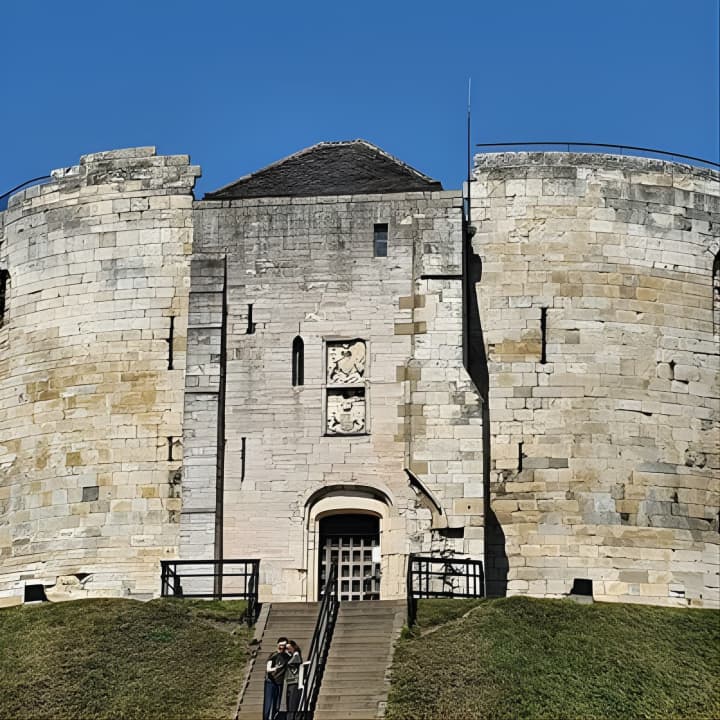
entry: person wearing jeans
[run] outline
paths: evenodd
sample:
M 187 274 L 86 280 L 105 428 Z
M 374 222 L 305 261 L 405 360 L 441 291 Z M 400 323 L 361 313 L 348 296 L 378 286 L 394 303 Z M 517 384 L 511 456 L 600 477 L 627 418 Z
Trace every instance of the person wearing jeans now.
M 286 652 L 287 638 L 282 637 L 277 640 L 277 650 L 269 656 L 266 665 L 266 671 L 264 687 L 263 720 L 273 720 L 278 712 L 280 701 L 280 697 L 285 671 L 285 667 L 290 656 Z

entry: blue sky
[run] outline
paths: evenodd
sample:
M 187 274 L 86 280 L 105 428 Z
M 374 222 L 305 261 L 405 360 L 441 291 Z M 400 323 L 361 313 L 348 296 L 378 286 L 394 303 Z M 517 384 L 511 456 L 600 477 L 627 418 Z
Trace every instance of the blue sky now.
M 0 193 L 29 178 L 76 162 L 82 153 L 136 145 L 156 145 L 160 153 L 188 153 L 203 169 L 198 196 L 304 147 L 323 140 L 366 138 L 452 188 L 461 185 L 466 165 L 465 118 L 468 76 L 472 77 L 473 142 L 572 140 L 629 144 L 669 150 L 719 161 L 719 0 L 484 0 L 444 2 L 392 0 L 276 2 L 184 1 L 36 0 L 4 3 L 1 14 Z

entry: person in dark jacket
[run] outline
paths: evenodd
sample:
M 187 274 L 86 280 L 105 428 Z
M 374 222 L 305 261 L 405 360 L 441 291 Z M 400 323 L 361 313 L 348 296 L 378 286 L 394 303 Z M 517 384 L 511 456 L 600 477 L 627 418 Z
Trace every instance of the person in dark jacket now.
M 269 656 L 266 665 L 266 673 L 264 687 L 263 720 L 273 720 L 276 716 L 280 705 L 281 695 L 286 665 L 290 657 L 286 652 L 287 638 L 281 636 L 277 642 L 277 650 Z
M 286 651 L 288 658 L 285 671 L 282 701 L 280 707 L 281 717 L 284 710 L 286 720 L 295 720 L 297 710 L 299 706 L 301 694 L 300 684 L 302 679 L 302 668 L 303 662 L 300 648 L 295 641 L 289 640 L 286 647 Z

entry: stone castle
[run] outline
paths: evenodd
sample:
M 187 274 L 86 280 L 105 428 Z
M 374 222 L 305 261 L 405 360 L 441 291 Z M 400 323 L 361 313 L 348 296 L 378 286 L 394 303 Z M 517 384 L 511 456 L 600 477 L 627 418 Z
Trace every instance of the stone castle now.
M 21 603 L 28 585 L 43 585 L 49 599 L 106 595 L 148 598 L 159 594 L 161 559 L 260 558 L 260 600 L 315 600 L 328 562 L 342 562 L 340 595 L 345 599 L 402 598 L 409 553 L 484 560 L 488 592 L 563 598 L 580 582 L 590 583 L 595 599 L 702 607 L 719 607 L 720 390 L 720 173 L 656 159 L 599 154 L 527 152 L 478 155 L 467 191 L 444 191 L 440 184 L 365 141 L 318 144 L 196 200 L 192 188 L 201 171 L 184 156 L 158 156 L 152 147 L 89 154 L 48 182 L 15 194 L 0 217 L 0 604 Z

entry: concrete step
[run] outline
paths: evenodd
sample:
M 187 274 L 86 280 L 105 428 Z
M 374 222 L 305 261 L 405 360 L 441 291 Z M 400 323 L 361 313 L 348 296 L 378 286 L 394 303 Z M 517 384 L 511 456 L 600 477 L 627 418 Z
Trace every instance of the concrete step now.
M 349 631 L 345 629 L 333 634 L 333 639 L 355 643 L 364 641 L 369 644 L 376 644 L 378 645 L 386 643 L 392 632 L 388 630 L 373 632 L 368 631 L 366 634 L 356 631 Z M 389 620 L 384 623 L 391 627 L 392 620 Z
M 326 714 L 340 715 L 342 713 L 344 717 L 350 717 L 355 716 L 366 717 L 372 713 L 377 717 L 377 712 L 378 704 L 383 701 L 368 699 L 364 704 L 360 704 L 356 706 L 349 706 L 343 703 L 337 704 L 330 706 L 320 706 L 316 707 L 315 718 L 323 717 Z
M 336 648 L 339 648 L 342 643 L 347 642 L 356 645 L 363 642 L 369 645 L 382 645 L 387 646 L 387 641 L 392 635 L 392 620 L 384 621 L 384 625 L 387 625 L 389 629 L 374 633 L 368 632 L 365 634 L 359 632 L 343 630 L 333 634 L 333 640 L 338 640 Z
M 365 645 L 369 647 L 387 647 L 387 643 L 393 633 L 388 632 L 381 635 L 366 637 L 359 637 L 358 635 L 343 633 L 333 636 L 333 640 L 335 644 L 334 650 L 342 652 L 342 645 L 349 644 L 356 648 L 361 645 Z
M 328 662 L 325 669 L 324 677 L 353 677 L 353 672 L 357 678 L 366 677 L 382 676 L 385 670 L 382 662 L 378 661 L 385 658 L 374 659 L 372 662 L 363 662 L 361 666 L 350 667 L 339 659 L 332 663 Z
M 273 611 L 277 611 L 285 609 L 300 610 L 312 607 L 316 609 L 319 608 L 320 603 L 315 601 L 290 601 L 286 602 L 273 602 L 272 607 Z
M 360 695 L 353 696 L 336 694 L 318 700 L 317 709 L 356 709 L 370 711 L 377 707 L 378 703 L 386 701 L 387 693 L 383 691 L 372 694 Z
M 385 635 L 387 626 L 392 626 L 395 617 L 391 615 L 386 617 L 376 618 L 369 618 L 359 621 L 345 622 L 341 628 L 336 628 L 336 632 L 339 632 L 345 635 L 359 635 L 364 633 L 368 636 L 375 637 Z
M 384 613 L 381 615 L 369 615 L 365 617 L 358 616 L 353 618 L 347 618 L 345 622 L 347 627 L 351 628 L 358 627 L 365 627 L 369 630 L 373 629 L 375 622 L 381 623 L 387 621 L 391 621 L 396 616 L 392 613 Z
M 373 666 L 378 663 L 382 663 L 388 656 L 387 649 L 383 652 L 374 651 L 362 656 L 362 660 L 357 662 L 362 664 L 367 670 L 356 667 L 351 669 L 345 664 L 343 655 L 337 655 L 328 658 L 326 666 L 326 672 L 340 672 L 344 671 L 351 672 L 372 672 Z
M 329 701 L 337 703 L 338 699 L 346 698 L 350 701 L 355 701 L 356 698 L 363 697 L 374 697 L 376 696 L 381 698 L 382 694 L 381 692 L 375 692 L 362 685 L 361 683 L 357 683 L 355 686 L 349 685 L 340 692 L 328 692 L 324 693 L 322 698 L 323 702 Z
M 374 674 L 365 674 L 353 677 L 349 675 L 325 675 L 323 678 L 323 687 L 327 682 L 327 687 L 326 692 L 338 694 L 355 685 L 359 685 L 365 690 L 375 692 L 377 686 L 381 686 L 384 682 L 385 676 L 385 671 Z
M 377 709 L 372 714 L 369 709 L 364 710 L 356 709 L 349 710 L 341 709 L 328 709 L 315 712 L 314 720 L 378 720 Z
M 396 608 L 386 608 L 364 609 L 348 608 L 347 610 L 343 610 L 345 616 L 350 619 L 374 617 L 383 617 L 392 615 L 396 610 Z

